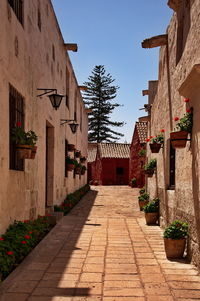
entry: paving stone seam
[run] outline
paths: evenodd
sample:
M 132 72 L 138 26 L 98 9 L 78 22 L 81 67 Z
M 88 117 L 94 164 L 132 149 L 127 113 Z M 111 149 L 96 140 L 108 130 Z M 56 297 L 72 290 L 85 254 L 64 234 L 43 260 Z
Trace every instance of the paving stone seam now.
M 152 254 L 153 254 L 155 259 L 159 266 L 161 271 L 166 283 L 169 290 L 173 299 L 174 299 L 174 301 L 178 300 L 177 299 L 174 294 L 173 290 L 169 285 L 164 272 L 163 271 L 162 267 L 158 260 L 157 261 L 157 257 L 154 255 L 154 251 L 149 242 L 147 238 L 146 237 L 147 235 L 138 221 L 138 219 L 136 219 L 137 223 L 145 237 L 145 239 L 148 245 L 151 250 Z M 158 225 L 159 229 L 161 228 Z
M 145 293 L 144 284 L 142 280 L 141 274 L 140 274 L 139 270 L 138 263 L 134 248 L 133 243 L 131 236 L 131 235 L 128 224 L 127 223 L 127 219 L 124 219 L 126 227 L 129 237 L 132 249 L 132 251 L 134 256 L 137 272 L 138 277 L 139 275 L 140 282 L 143 290 L 144 296 L 145 301 L 147 301 L 147 298 Z

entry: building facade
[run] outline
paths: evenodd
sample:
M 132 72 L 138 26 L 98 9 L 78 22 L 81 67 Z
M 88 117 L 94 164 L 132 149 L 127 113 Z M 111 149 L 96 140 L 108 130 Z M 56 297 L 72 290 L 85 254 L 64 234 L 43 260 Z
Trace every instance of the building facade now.
M 183 220 L 189 222 L 189 235 L 187 247 L 187 253 L 194 263 L 200 267 L 200 163 L 200 125 L 199 121 L 200 111 L 200 104 L 199 100 L 200 94 L 200 36 L 199 32 L 200 16 L 200 0 L 188 0 L 184 1 L 176 0 L 168 0 L 169 7 L 175 11 L 168 27 L 166 34 L 145 40 L 141 45 L 145 48 L 151 48 L 160 46 L 159 67 L 157 90 L 150 108 L 149 136 L 155 136 L 159 134 L 161 129 L 165 130 L 165 140 L 163 149 L 157 154 L 152 154 L 147 145 L 147 153 L 148 159 L 157 158 L 157 170 L 155 174 L 152 178 L 148 178 L 146 185 L 152 199 L 157 196 L 160 198 L 161 212 L 161 225 L 165 226 L 175 219 Z M 175 120 L 179 119 L 193 109 L 193 126 L 192 133 L 184 148 L 172 148 L 170 137 L 170 133 L 176 129 L 177 123 Z
M 12 221 L 34 218 L 39 214 L 45 214 L 45 210 L 61 203 L 68 193 L 72 192 L 87 183 L 87 175 L 81 176 L 76 176 L 71 172 L 67 172 L 66 165 L 66 155 L 74 156 L 73 152 L 68 153 L 68 144 L 74 144 L 76 149 L 81 151 L 83 156 L 87 156 L 87 142 L 88 120 L 81 94 L 67 51 L 77 49 L 75 44 L 65 44 L 50 0 L 34 1 L 28 0 L 24 1 L 18 0 L 1 0 L 0 5 L 0 16 L 1 20 L 0 35 L 1 39 L 0 48 L 0 102 L 1 106 L 0 149 L 0 230 L 1 234 Z M 33 130 L 38 137 L 37 146 L 37 153 L 34 160 L 26 159 L 18 159 L 10 135 L 12 129 L 19 121 L 26 131 Z M 57 93 L 65 95 L 59 108 L 54 110 L 47 95 L 36 97 L 43 92 L 41 89 L 57 89 Z M 77 132 L 73 134 L 70 129 L 68 123 L 61 125 L 61 119 L 72 120 L 79 124 Z

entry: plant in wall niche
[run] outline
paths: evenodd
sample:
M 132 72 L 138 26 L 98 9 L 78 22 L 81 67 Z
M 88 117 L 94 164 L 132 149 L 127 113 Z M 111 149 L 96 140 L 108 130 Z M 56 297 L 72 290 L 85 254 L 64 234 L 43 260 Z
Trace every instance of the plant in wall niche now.
M 188 223 L 180 221 L 181 220 L 174 220 L 164 231 L 164 238 L 165 250 L 167 258 L 181 258 L 183 255 L 185 247 L 186 242 L 186 238 L 188 234 Z
M 140 209 L 141 212 L 143 208 L 149 201 L 149 194 L 148 193 L 144 193 L 138 197 L 138 201 Z
M 170 133 L 170 137 L 171 143 L 173 148 L 184 148 L 186 145 L 187 140 L 188 136 L 189 135 L 187 134 L 192 132 L 193 122 L 193 108 L 190 108 L 186 110 L 186 112 L 182 118 L 179 118 L 177 115 L 174 119 L 175 122 L 177 122 L 176 127 L 177 131 L 172 132 Z
M 141 149 L 138 153 L 138 155 L 140 159 L 141 162 L 144 162 L 146 157 L 146 149 Z
M 152 177 L 154 173 L 157 163 L 157 160 L 156 159 L 152 159 L 145 165 L 144 166 L 144 170 L 145 174 L 149 175 L 148 176 L 148 177 Z
M 75 165 L 77 161 L 69 156 L 68 155 L 66 159 L 67 169 L 69 171 L 73 171 L 75 167 Z
M 142 208 L 145 213 L 146 224 L 148 225 L 152 224 L 156 224 L 157 221 L 159 217 L 159 200 L 160 199 L 156 198 L 154 199 Z
M 164 143 L 164 138 L 163 131 L 161 134 L 157 135 L 154 137 L 150 136 L 153 138 L 150 138 L 150 143 L 149 145 L 152 153 L 157 153 L 159 152 L 161 147 Z
M 19 158 L 24 159 L 33 159 L 35 158 L 36 148 L 37 150 L 36 143 L 38 138 L 34 131 L 31 130 L 26 132 L 22 127 L 22 126 L 21 122 L 17 122 L 16 127 L 12 128 L 11 131 L 11 140 L 16 143 L 16 147 L 18 154 Z M 33 155 L 32 153 L 33 151 Z
M 139 191 L 140 195 L 144 194 L 145 192 L 145 188 L 141 188 Z

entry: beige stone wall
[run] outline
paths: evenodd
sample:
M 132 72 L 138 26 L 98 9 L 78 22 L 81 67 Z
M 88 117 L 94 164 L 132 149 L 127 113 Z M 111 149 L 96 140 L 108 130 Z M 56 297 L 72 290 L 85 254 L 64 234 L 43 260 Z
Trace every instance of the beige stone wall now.
M 167 46 L 162 46 L 160 49 L 158 85 L 158 90 L 152 106 L 151 113 L 150 135 L 154 136 L 159 133 L 160 129 L 165 129 L 165 143 L 164 148 L 157 154 L 153 154 L 148 150 L 148 158 L 157 158 L 157 174 L 152 178 L 148 178 L 147 186 L 152 198 L 158 195 L 161 200 L 161 225 L 164 226 L 176 218 L 188 221 L 190 226 L 190 235 L 188 243 L 188 254 L 196 264 L 200 267 L 200 185 L 199 181 L 200 177 L 199 155 L 200 143 L 200 127 L 199 123 L 200 113 L 200 84 L 193 88 L 194 82 L 190 82 L 190 86 L 185 93 L 179 92 L 180 86 L 186 81 L 187 83 L 191 70 L 195 64 L 200 64 L 200 34 L 199 30 L 200 18 L 200 0 L 191 1 L 190 16 L 191 25 L 188 34 L 181 60 L 176 65 L 177 31 L 177 13 L 174 14 L 170 23 L 167 29 L 168 39 L 168 55 L 167 52 Z M 194 122 L 191 145 L 188 141 L 185 148 L 176 150 L 176 164 L 175 189 L 170 189 L 169 184 L 170 173 L 169 166 L 169 153 L 170 141 L 169 143 L 170 132 L 173 131 L 176 125 L 173 119 L 176 116 L 182 117 L 186 110 L 190 106 L 194 108 Z M 188 105 L 184 102 L 184 97 L 190 97 L 190 102 Z M 196 74 L 196 81 L 200 83 L 200 75 Z
M 65 139 L 70 143 L 75 144 L 77 149 L 82 151 L 82 155 L 87 156 L 87 116 L 82 99 L 70 60 L 65 48 L 64 43 L 50 0 L 35 1 L 29 0 L 24 1 L 24 26 L 21 25 L 9 5 L 7 0 L 1 0 L 0 5 L 0 17 L 1 21 L 0 32 L 0 105 L 1 109 L 0 144 L 0 234 L 4 231 L 9 224 L 15 220 L 26 219 L 45 213 L 46 161 L 46 126 L 51 127 L 50 151 L 51 157 L 49 164 L 50 169 L 49 184 L 52 195 L 48 201 L 49 206 L 61 203 L 67 194 L 86 184 L 87 175 L 74 177 L 71 171 L 66 178 L 64 173 L 65 159 Z M 25 167 L 24 171 L 9 170 L 9 82 L 25 99 L 25 129 L 35 131 L 39 138 L 37 143 L 38 151 L 34 160 L 25 160 Z M 57 111 L 53 109 L 47 96 L 37 98 L 37 88 L 56 88 L 60 94 L 66 94 L 66 66 L 70 75 L 70 81 L 69 110 L 65 103 L 65 97 Z M 77 99 L 77 122 L 80 123 L 82 113 L 82 131 L 80 125 L 76 134 L 72 134 L 68 124 L 60 126 L 60 119 L 74 119 L 74 110 L 75 94 Z M 41 19 L 41 31 L 39 30 L 37 21 L 38 15 L 38 3 L 40 3 Z M 53 46 L 55 50 L 55 60 L 53 56 Z

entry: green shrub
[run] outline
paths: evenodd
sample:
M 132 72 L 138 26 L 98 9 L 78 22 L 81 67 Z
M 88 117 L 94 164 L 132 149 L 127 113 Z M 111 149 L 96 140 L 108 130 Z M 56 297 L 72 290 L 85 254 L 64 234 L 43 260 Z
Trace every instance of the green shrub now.
M 179 239 L 185 238 L 188 234 L 188 223 L 180 221 L 181 220 L 174 220 L 166 229 L 165 227 L 164 234 L 164 238 Z
M 156 159 L 152 159 L 145 165 L 144 166 L 144 170 L 154 170 L 156 168 L 157 160 Z
M 138 197 L 139 202 L 140 201 L 150 200 L 149 199 L 149 194 L 147 193 L 145 193 L 141 195 Z
M 146 154 L 146 150 L 145 149 L 141 149 L 138 153 L 139 157 L 144 157 Z
M 10 225 L 5 234 L 0 237 L 0 273 L 3 281 L 9 274 L 28 254 L 38 243 L 50 230 L 51 228 L 48 222 L 48 216 L 40 216 L 35 220 L 25 220 L 24 222 L 20 221 L 15 221 L 14 224 Z
M 140 195 L 144 194 L 145 192 L 145 188 L 141 188 L 139 191 Z
M 150 213 L 159 212 L 159 199 L 157 198 L 153 200 L 143 207 L 143 211 L 146 213 Z

